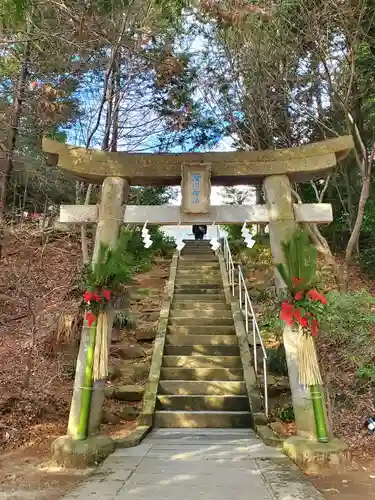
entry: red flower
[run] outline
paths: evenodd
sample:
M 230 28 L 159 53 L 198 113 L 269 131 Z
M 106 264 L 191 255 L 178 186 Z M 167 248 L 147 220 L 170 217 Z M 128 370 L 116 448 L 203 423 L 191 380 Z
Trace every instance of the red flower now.
M 99 294 L 95 291 L 92 295 L 92 297 L 95 302 L 99 302 L 101 298 Z
M 301 291 L 298 291 L 295 295 L 295 300 L 297 300 L 298 301 L 303 299 L 304 295 L 305 294 Z
M 303 318 L 302 316 L 299 320 L 300 325 L 305 328 L 309 326 L 308 318 L 305 315 Z
M 318 321 L 317 319 L 313 319 L 312 322 L 312 336 L 317 337 L 318 335 Z
M 96 320 L 96 316 L 92 311 L 88 311 L 87 313 L 86 311 L 86 318 L 88 325 L 88 327 L 91 327 Z
M 292 280 L 293 284 L 297 286 L 303 282 L 303 278 L 293 277 L 292 276 Z
M 86 291 L 83 296 L 84 303 L 89 303 L 91 301 L 92 297 L 92 293 L 90 291 Z
M 103 294 L 106 300 L 109 301 L 110 301 L 111 295 L 111 294 L 110 290 L 106 289 L 103 289 Z
M 308 294 L 312 300 L 321 302 L 324 306 L 325 305 L 327 304 L 327 300 L 325 296 L 319 293 L 316 289 L 311 289 L 313 290 L 308 291 Z
M 293 305 L 289 302 L 286 301 L 282 302 L 282 308 L 280 312 L 280 319 L 283 320 L 290 326 L 293 324 L 294 314 L 295 311 Z
M 302 316 L 301 311 L 297 309 L 294 312 L 294 316 L 295 318 L 302 327 L 307 327 L 308 325 L 308 319 L 306 316 Z

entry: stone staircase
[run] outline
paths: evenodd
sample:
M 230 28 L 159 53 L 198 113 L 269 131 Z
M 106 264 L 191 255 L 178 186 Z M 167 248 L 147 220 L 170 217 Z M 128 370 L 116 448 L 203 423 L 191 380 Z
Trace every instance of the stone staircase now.
M 183 427 L 218 428 L 251 427 L 252 423 L 239 349 L 230 306 L 226 304 L 218 258 L 212 251 L 208 241 L 187 241 L 179 260 L 176 277 L 174 295 L 169 319 L 156 405 L 155 419 L 154 423 L 156 427 Z

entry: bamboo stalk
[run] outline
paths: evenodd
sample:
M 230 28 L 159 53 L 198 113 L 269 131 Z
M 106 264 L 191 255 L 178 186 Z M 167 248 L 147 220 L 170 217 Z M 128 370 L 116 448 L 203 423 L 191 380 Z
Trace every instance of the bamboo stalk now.
M 91 403 L 93 382 L 92 377 L 94 358 L 95 345 L 97 329 L 97 321 L 95 321 L 90 328 L 89 341 L 87 351 L 85 371 L 81 397 L 81 405 L 77 435 L 77 440 L 85 440 L 87 437 L 89 416 Z
M 322 380 L 313 337 L 310 335 L 304 335 L 301 328 L 300 330 L 300 338 L 298 354 L 299 372 L 299 379 L 301 384 L 309 387 L 311 395 L 313 407 L 316 429 L 317 440 L 321 442 L 329 442 L 328 434 L 325 415 L 322 392 L 321 388 Z
M 324 409 L 323 400 L 322 390 L 320 385 L 310 385 L 310 391 L 313 405 L 315 420 L 317 437 L 318 441 L 325 443 L 329 441 L 325 415 Z

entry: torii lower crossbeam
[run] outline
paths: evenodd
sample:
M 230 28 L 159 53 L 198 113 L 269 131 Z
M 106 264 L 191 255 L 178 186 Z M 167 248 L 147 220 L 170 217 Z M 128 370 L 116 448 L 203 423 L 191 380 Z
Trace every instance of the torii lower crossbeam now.
M 199 224 L 241 224 L 246 221 L 250 224 L 260 224 L 269 222 L 270 216 L 266 205 L 222 205 L 212 206 L 209 214 L 190 215 L 181 213 L 179 206 L 169 205 L 155 206 L 127 205 L 124 211 L 123 224 L 142 224 L 146 222 L 151 225 L 175 225 L 179 223 L 186 225 Z M 294 204 L 294 213 L 296 222 L 326 224 L 333 220 L 332 208 L 330 204 Z M 60 210 L 60 222 L 67 223 L 96 223 L 98 219 L 98 205 L 61 205 Z

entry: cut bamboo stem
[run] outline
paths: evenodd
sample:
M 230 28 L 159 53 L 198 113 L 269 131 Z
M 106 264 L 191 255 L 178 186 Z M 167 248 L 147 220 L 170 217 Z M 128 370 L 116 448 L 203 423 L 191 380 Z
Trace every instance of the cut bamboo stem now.
M 92 374 L 93 370 L 96 335 L 97 331 L 97 321 L 95 321 L 90 328 L 89 340 L 88 344 L 86 361 L 83 385 L 81 389 L 82 393 L 81 402 L 81 407 L 77 435 L 77 440 L 84 440 L 87 438 L 88 428 L 88 422 L 90 410 L 93 384 Z
M 329 441 L 325 415 L 323 400 L 322 389 L 320 385 L 311 385 L 310 390 L 313 406 L 316 426 L 317 440 L 325 443 Z

